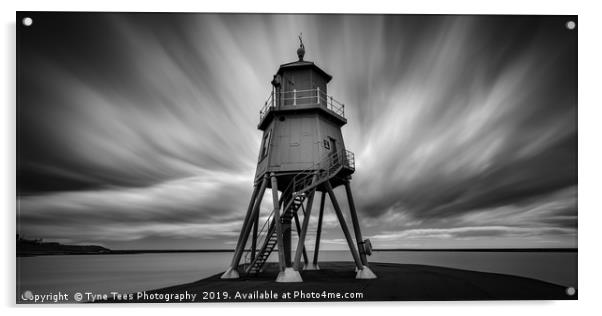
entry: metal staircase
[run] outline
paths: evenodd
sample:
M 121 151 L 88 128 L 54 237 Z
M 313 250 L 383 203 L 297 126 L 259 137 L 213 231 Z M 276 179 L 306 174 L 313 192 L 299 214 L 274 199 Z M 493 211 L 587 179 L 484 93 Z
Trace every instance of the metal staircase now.
M 349 151 L 343 151 L 341 154 L 335 151 L 328 154 L 320 163 L 313 167 L 301 172 L 294 177 L 287 188 L 282 193 L 281 198 L 285 199 L 290 196 L 291 198 L 287 202 L 280 217 L 280 223 L 290 222 L 292 218 L 303 205 L 303 203 L 311 190 L 334 177 L 344 168 L 354 170 L 355 166 L 353 153 Z M 276 247 L 277 243 L 277 238 L 274 211 L 272 211 L 260 230 L 257 236 L 257 244 L 263 246 L 256 252 L 256 256 L 251 261 L 251 252 L 247 253 L 244 260 L 246 274 L 256 274 L 262 271 L 267 259 Z
M 260 234 L 263 244 L 254 260 L 250 262 L 250 263 L 246 269 L 246 273 L 251 274 L 256 274 L 262 271 L 265 263 L 277 244 L 277 236 L 276 232 L 275 219 L 272 213 L 264 225 Z M 283 213 L 280 217 L 281 222 L 290 222 L 295 213 L 301 208 L 307 194 L 302 193 L 296 195 L 288 205 Z M 246 257 L 244 261 L 250 261 Z M 250 257 L 250 252 L 246 255 Z M 269 225 L 265 224 L 269 223 Z

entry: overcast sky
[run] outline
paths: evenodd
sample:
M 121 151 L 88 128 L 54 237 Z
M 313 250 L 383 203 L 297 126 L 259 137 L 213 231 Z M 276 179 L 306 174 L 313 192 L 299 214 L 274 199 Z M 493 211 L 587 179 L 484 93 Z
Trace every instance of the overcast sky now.
M 436 247 L 577 247 L 577 31 L 566 29 L 566 22 L 576 17 L 305 15 L 119 14 L 54 14 L 32 13 L 33 26 L 18 25 L 18 234 L 69 243 L 101 244 L 114 249 L 234 248 L 250 196 L 261 136 L 257 127 L 259 111 L 271 89 L 269 82 L 280 64 L 296 60 L 297 36 L 302 31 L 307 56 L 334 77 L 328 92 L 345 104 L 348 124 L 342 128 L 347 148 L 356 153 L 357 167 L 352 183 L 363 232 L 377 248 Z M 346 242 L 329 203 L 325 215 L 324 249 L 346 249 Z M 312 219 L 307 245 L 313 245 L 317 219 Z M 271 206 L 267 193 L 261 216 L 268 216 Z M 345 211 L 344 190 L 337 188 L 337 194 Z

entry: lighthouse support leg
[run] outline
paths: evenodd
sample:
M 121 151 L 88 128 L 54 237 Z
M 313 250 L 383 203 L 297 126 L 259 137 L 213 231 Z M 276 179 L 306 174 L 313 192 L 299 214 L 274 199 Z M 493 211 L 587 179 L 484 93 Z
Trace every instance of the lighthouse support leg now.
M 282 251 L 284 255 L 284 268 L 292 266 L 291 259 L 291 235 L 292 227 L 291 229 L 292 218 L 284 215 L 289 209 L 285 208 L 287 205 L 289 208 L 293 205 L 289 203 L 293 197 L 289 194 L 285 195 L 284 192 L 280 197 L 279 201 L 281 214 L 283 216 L 280 222 L 281 232 L 283 243 L 283 247 L 278 249 L 284 249 Z
M 280 205 L 278 195 L 278 191 L 277 178 L 273 173 L 271 177 L 272 191 L 272 196 L 274 208 L 274 216 L 276 228 L 277 240 L 279 261 L 280 271 L 284 270 L 285 267 L 284 246 L 282 230 L 282 226 L 280 216 Z
M 298 271 L 300 268 L 300 261 L 301 255 L 302 253 L 307 264 L 307 253 L 306 255 L 304 244 L 307 231 L 309 225 L 309 221 L 313 204 L 315 189 L 311 191 L 307 204 L 307 209 L 304 218 L 302 229 L 301 229 L 297 247 L 294 260 L 294 270 Z M 314 176 L 313 182 L 317 181 L 317 176 Z
M 281 227 L 283 242 L 283 248 L 285 267 L 292 267 L 291 253 L 292 229 L 292 218 L 287 218 L 285 217 L 283 222 L 281 222 Z M 282 214 L 284 214 L 287 210 L 282 209 Z
M 272 190 L 274 210 L 274 215 L 276 227 L 279 261 L 280 272 L 277 277 L 276 282 L 302 282 L 302 279 L 298 271 L 296 271 L 291 267 L 287 267 L 285 256 L 285 251 L 286 251 L 283 238 L 283 228 L 281 223 L 280 214 L 280 206 L 278 198 L 277 179 L 274 173 L 272 173 Z
M 350 182 L 348 180 L 345 184 L 346 195 L 347 195 L 350 212 L 356 240 L 361 261 L 364 266 L 368 265 L 366 254 L 364 250 L 363 243 L 363 239 L 360 228 L 355 206 L 350 186 Z
M 359 254 L 363 267 L 358 273 L 357 278 L 361 278 L 368 279 L 376 278 L 376 275 L 372 272 L 368 266 L 367 256 L 365 252 L 363 239 L 360 228 L 359 221 L 357 215 L 355 206 L 349 181 L 345 181 L 345 188 L 349 206 L 353 226 Z
M 358 270 L 358 273 L 363 269 L 363 265 L 360 259 L 352 239 L 344 218 L 341 210 L 335 195 L 333 191 L 331 186 L 330 181 L 326 181 L 326 188 L 334 208 L 344 234 Z
M 253 262 L 255 258 L 256 253 L 257 241 L 258 233 L 259 217 L 259 213 L 258 211 L 253 220 L 253 225 L 251 249 L 251 259 L 250 257 L 251 262 Z
M 223 279 L 235 279 L 239 277 L 237 269 L 249 235 L 252 223 L 251 221 L 256 215 L 258 213 L 260 204 L 266 189 L 268 179 L 267 174 L 262 181 L 262 183 L 259 189 L 253 193 L 243 225 L 237 244 L 234 255 L 229 268 L 224 273 L 221 277 Z
M 319 250 L 320 240 L 321 234 L 322 224 L 324 209 L 325 204 L 326 192 L 322 192 L 321 197 L 319 215 L 318 221 L 318 225 L 316 235 L 315 247 L 313 260 L 312 264 L 308 267 L 308 271 L 310 269 L 315 270 L 319 270 L 318 262 Z
M 284 267 L 292 267 L 291 254 L 291 235 L 292 229 L 291 225 L 293 219 L 288 216 L 284 216 L 289 209 L 283 208 L 286 206 L 291 207 L 291 204 L 289 204 L 292 198 L 290 194 L 285 196 L 283 193 L 280 197 L 280 208 L 282 219 L 280 222 L 282 239 L 283 243 L 284 263 Z
M 301 238 L 301 227 L 299 217 L 297 213 L 294 213 L 294 219 L 296 227 L 296 230 L 299 238 Z M 308 259 L 307 254 L 304 244 L 303 247 L 303 253 L 304 261 L 307 265 Z M 293 268 L 294 266 L 295 262 L 293 260 Z

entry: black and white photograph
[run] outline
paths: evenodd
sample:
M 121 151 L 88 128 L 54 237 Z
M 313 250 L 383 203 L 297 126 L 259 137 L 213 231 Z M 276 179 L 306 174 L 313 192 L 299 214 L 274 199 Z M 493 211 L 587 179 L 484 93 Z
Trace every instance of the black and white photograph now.
M 578 300 L 578 269 L 578 15 L 284 13 L 100 12 L 17 11 L 16 16 L 16 196 L 16 304 L 240 303 L 323 302 Z

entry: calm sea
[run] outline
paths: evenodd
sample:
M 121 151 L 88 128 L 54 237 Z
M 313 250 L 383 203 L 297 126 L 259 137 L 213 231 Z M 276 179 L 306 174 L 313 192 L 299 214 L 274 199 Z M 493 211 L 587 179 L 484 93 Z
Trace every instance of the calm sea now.
M 99 255 L 47 256 L 17 258 L 17 293 L 22 293 L 27 290 L 37 293 L 70 293 L 90 291 L 97 293 L 121 292 L 126 293 L 160 288 L 199 280 L 225 270 L 234 253 L 169 253 L 147 254 Z M 462 252 L 452 251 L 423 252 L 401 251 L 378 251 L 368 258 L 370 262 L 379 262 L 433 265 L 478 271 L 508 274 L 528 277 L 566 286 L 577 287 L 577 252 Z M 321 261 L 352 261 L 350 254 L 345 251 L 325 251 L 320 253 Z

